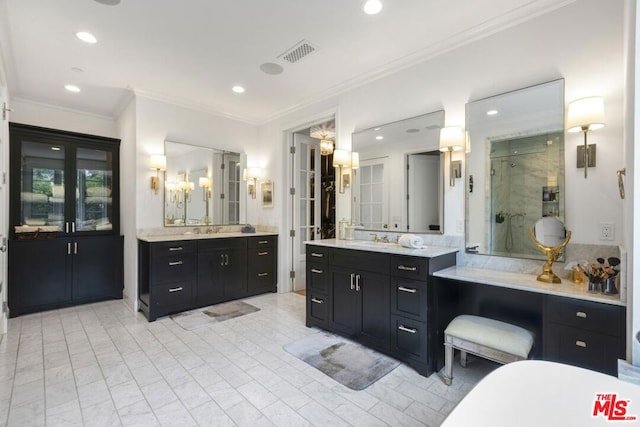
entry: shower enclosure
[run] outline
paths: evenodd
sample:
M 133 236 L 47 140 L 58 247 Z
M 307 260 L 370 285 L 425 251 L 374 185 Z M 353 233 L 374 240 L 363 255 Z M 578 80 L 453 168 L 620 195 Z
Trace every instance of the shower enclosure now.
M 544 216 L 556 216 L 564 220 L 564 203 L 559 203 L 564 196 L 563 180 L 557 177 L 564 174 L 564 152 L 562 140 L 563 136 L 561 132 L 491 141 L 489 159 L 490 163 L 491 227 L 491 254 L 500 255 L 535 257 L 540 255 L 539 251 L 530 240 L 529 231 L 537 220 Z

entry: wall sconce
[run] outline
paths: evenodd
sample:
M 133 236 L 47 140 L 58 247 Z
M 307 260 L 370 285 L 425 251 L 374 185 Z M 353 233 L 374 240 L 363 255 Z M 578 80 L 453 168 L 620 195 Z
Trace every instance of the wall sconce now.
M 166 171 L 166 155 L 151 155 L 150 161 L 150 165 L 151 169 L 156 171 L 156 177 L 152 176 L 150 186 L 156 195 L 157 194 L 160 186 L 159 171 Z
M 450 186 L 455 186 L 455 178 L 461 178 L 461 161 L 452 161 L 452 152 L 462 150 L 465 146 L 465 137 L 463 129 L 460 127 L 452 126 L 450 127 L 445 127 L 440 130 L 439 150 L 442 152 L 449 152 L 449 168 Z
M 596 144 L 587 145 L 587 133 L 604 127 L 604 105 L 603 98 L 599 97 L 588 97 L 573 101 L 568 105 L 567 122 L 567 131 L 572 133 L 583 132 L 584 136 L 584 143 L 583 147 L 578 147 L 577 154 L 577 168 L 584 167 L 584 177 L 587 178 L 587 168 L 596 166 Z
M 341 149 L 335 149 L 333 153 L 333 167 L 338 169 L 338 185 L 339 193 L 344 193 L 345 186 L 343 174 L 343 168 L 349 167 L 351 163 L 351 154 L 347 150 Z
M 252 199 L 256 199 L 257 189 L 257 180 L 261 178 L 262 172 L 261 168 L 254 167 L 252 168 L 245 169 L 244 174 L 244 179 L 247 181 L 254 181 L 248 185 L 249 189 L 249 193 Z
M 212 186 L 212 179 L 206 176 L 204 177 L 199 177 L 198 185 L 203 189 L 203 200 L 205 203 L 205 207 L 206 211 L 203 220 L 205 224 L 209 224 L 210 220 L 210 212 L 209 201 L 212 196 L 211 192 Z

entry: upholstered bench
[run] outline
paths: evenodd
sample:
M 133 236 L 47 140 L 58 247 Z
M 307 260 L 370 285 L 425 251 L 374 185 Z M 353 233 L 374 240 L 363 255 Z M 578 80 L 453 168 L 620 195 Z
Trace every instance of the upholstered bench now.
M 494 361 L 504 364 L 520 360 L 527 359 L 534 342 L 534 336 L 532 332 L 518 326 L 488 318 L 470 315 L 460 315 L 451 321 L 445 330 L 445 365 L 444 380 L 445 384 L 450 385 L 452 380 L 452 369 L 454 348 L 461 351 L 460 364 L 466 368 L 466 358 L 467 352 Z

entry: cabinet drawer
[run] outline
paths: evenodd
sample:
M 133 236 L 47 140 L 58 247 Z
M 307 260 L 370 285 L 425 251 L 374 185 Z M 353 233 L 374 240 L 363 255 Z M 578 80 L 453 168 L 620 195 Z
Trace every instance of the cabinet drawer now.
M 398 255 L 392 255 L 390 262 L 390 273 L 391 275 L 409 279 L 426 281 L 428 274 L 428 258 L 414 257 Z
M 416 281 L 401 278 L 391 277 L 391 312 L 394 314 L 414 319 L 420 321 L 427 321 L 427 286 L 426 282 Z
M 328 294 L 329 286 L 328 281 L 329 279 L 328 268 L 326 264 L 318 263 L 311 263 L 307 262 L 306 269 L 306 281 L 307 289 L 310 290 L 323 293 Z
M 178 311 L 185 308 L 193 305 L 193 297 L 194 281 L 190 280 L 164 284 L 154 287 L 152 291 L 152 302 L 158 310 L 160 312 Z
M 276 240 L 276 236 L 255 236 L 247 238 L 247 244 L 249 249 L 268 247 L 266 246 L 271 246 L 271 247 L 275 246 Z
M 617 306 L 567 298 L 547 296 L 546 300 L 545 317 L 545 322 L 553 322 L 614 336 L 624 336 L 624 308 Z
M 391 332 L 392 348 L 394 352 L 399 358 L 403 359 L 407 358 L 419 361 L 423 363 L 427 363 L 427 329 L 425 323 L 398 316 L 391 316 Z
M 544 356 L 546 360 L 556 361 L 595 370 L 617 376 L 617 358 L 624 358 L 624 338 L 618 338 L 582 329 L 556 324 L 550 324 L 545 331 Z
M 190 254 L 181 254 L 173 256 L 161 257 L 153 259 L 152 264 L 152 275 L 151 286 L 155 285 L 159 283 L 171 282 L 184 279 L 190 279 L 196 276 L 196 256 L 195 252 Z
M 195 242 L 191 241 L 173 241 L 169 242 L 160 242 L 151 244 L 151 256 L 154 257 L 170 256 L 168 255 L 175 256 L 185 253 L 191 253 L 195 252 L 196 248 Z
M 255 266 L 259 269 L 269 268 L 273 268 L 275 258 L 276 254 L 275 253 L 274 248 L 267 247 L 260 249 L 248 249 L 248 258 L 249 268 Z
M 318 263 L 322 263 L 326 264 L 328 261 L 328 249 L 327 247 L 307 245 L 306 248 L 306 259 L 307 263 L 311 262 Z
M 319 325 L 326 326 L 328 325 L 329 311 L 329 298 L 324 294 L 307 290 L 307 325 Z
M 245 238 L 239 237 L 237 238 L 218 238 L 202 239 L 197 241 L 197 247 L 199 252 L 210 251 L 214 251 L 222 249 L 226 249 L 245 248 L 247 242 Z
M 328 252 L 330 264 L 347 268 L 354 270 L 364 271 L 389 275 L 389 265 L 390 255 L 385 253 L 346 249 L 339 249 L 333 248 Z

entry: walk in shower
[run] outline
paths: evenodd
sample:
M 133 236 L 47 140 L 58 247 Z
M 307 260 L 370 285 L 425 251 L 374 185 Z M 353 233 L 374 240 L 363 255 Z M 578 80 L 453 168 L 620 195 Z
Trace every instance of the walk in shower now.
M 530 240 L 529 231 L 537 220 L 544 216 L 555 216 L 564 219 L 564 202 L 560 202 L 564 195 L 564 179 L 557 179 L 564 175 L 564 148 L 562 132 L 490 141 L 490 160 L 491 230 L 491 254 L 530 257 L 539 255 L 539 251 Z

